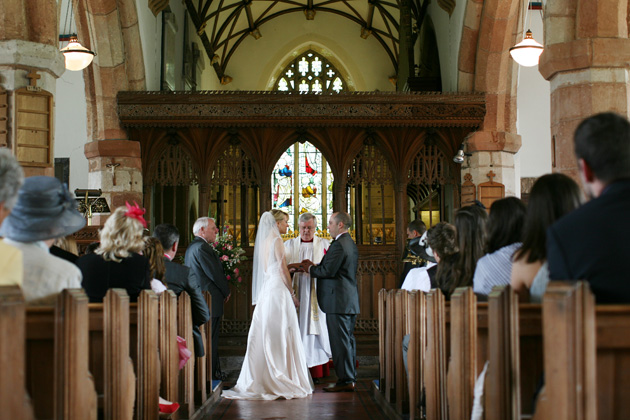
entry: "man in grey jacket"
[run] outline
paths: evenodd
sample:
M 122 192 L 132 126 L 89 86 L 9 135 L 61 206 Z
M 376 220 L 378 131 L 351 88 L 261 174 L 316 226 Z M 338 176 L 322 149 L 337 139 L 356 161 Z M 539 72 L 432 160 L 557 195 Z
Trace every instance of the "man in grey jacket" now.
M 221 372 L 218 351 L 218 337 L 225 303 L 229 300 L 231 294 L 225 274 L 218 256 L 209 243 L 215 243 L 218 231 L 214 219 L 206 217 L 201 217 L 194 223 L 193 228 L 194 239 L 188 247 L 185 254 L 185 265 L 191 269 L 199 280 L 201 289 L 209 291 L 212 296 L 212 361 L 213 379 L 225 380 L 226 376 Z

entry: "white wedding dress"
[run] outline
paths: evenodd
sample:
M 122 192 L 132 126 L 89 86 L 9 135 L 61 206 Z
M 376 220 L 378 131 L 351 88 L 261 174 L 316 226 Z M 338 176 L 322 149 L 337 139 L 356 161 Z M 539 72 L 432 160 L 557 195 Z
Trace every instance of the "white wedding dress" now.
M 255 307 L 249 331 L 246 354 L 237 383 L 232 389 L 224 391 L 222 397 L 233 399 L 273 400 L 280 398 L 290 399 L 307 397 L 313 393 L 313 385 L 307 366 L 299 328 L 296 310 L 290 293 L 283 281 L 284 246 L 272 214 L 265 212 L 261 218 L 255 248 L 252 288 L 252 300 Z

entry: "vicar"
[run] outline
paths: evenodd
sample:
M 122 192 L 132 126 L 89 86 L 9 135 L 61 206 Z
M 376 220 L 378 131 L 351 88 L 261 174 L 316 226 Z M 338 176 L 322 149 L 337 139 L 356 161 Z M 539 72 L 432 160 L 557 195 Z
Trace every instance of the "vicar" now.
M 316 217 L 310 213 L 303 213 L 299 218 L 299 237 L 285 242 L 286 258 L 291 272 L 294 272 L 293 283 L 300 303 L 299 308 L 299 323 L 301 336 L 304 347 L 306 359 L 314 383 L 319 383 L 319 378 L 329 376 L 328 364 L 331 357 L 331 351 L 326 320 L 326 315 L 319 307 L 317 302 L 316 283 L 307 272 L 292 269 L 295 265 L 306 259 L 319 263 L 330 244 L 328 240 L 315 236 L 317 221 Z

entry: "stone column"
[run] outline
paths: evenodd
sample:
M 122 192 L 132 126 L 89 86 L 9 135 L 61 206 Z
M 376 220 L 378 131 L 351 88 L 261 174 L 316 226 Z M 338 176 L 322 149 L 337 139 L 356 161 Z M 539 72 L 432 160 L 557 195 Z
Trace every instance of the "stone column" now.
M 126 201 L 133 205 L 134 201 L 143 206 L 142 170 L 140 146 L 139 142 L 127 140 L 101 140 L 89 142 L 85 146 L 85 154 L 89 163 L 89 172 L 88 189 L 102 189 L 102 195 L 106 200 L 112 212 L 118 207 L 124 206 Z M 92 225 L 102 225 L 104 220 L 97 215 L 92 218 Z
M 462 166 L 461 177 L 462 175 L 461 183 L 465 182 L 463 178 L 466 173 L 472 174 L 472 182 L 477 186 L 482 183 L 490 181 L 487 175 L 491 170 L 496 174 L 494 181 L 505 185 L 505 196 L 514 196 L 516 192 L 516 182 L 520 182 L 520 177 L 517 181 L 514 165 L 514 155 L 520 149 L 521 143 L 521 136 L 516 134 L 505 132 L 479 131 L 472 134 L 466 141 L 466 153 L 472 153 L 472 156 L 466 158 Z
M 561 172 L 578 179 L 577 166 L 573 150 L 573 134 L 577 126 L 585 118 L 599 112 L 613 111 L 629 117 L 628 88 L 630 53 L 630 43 L 628 39 L 627 6 L 616 0 L 580 0 L 575 6 L 574 1 L 561 0 L 547 3 L 545 13 L 545 49 L 540 59 L 539 70 L 543 77 L 550 82 L 551 101 L 552 166 L 554 171 Z

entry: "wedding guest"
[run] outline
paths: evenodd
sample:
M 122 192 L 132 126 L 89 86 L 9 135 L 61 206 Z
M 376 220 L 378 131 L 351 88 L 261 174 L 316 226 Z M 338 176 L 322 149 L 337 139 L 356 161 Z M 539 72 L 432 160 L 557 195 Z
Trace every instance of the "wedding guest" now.
M 144 247 L 143 232 L 146 222 L 143 217 L 145 210 L 139 208 L 137 204 L 133 206 L 126 202 L 126 207 L 119 207 L 109 217 L 100 233 L 100 245 L 94 254 L 86 254 L 76 262 L 83 274 L 83 281 L 82 285 L 91 302 L 102 302 L 109 288 L 124 288 L 127 292 L 131 301 L 136 301 L 142 289 L 151 289 L 151 276 L 149 262 L 147 258 L 139 254 Z
M 546 241 L 547 228 L 562 217 L 574 210 L 580 205 L 581 193 L 577 184 L 568 176 L 558 173 L 541 176 L 534 184 L 530 194 L 524 226 L 524 233 L 522 246 L 515 252 L 511 277 L 512 288 L 518 293 L 520 302 L 530 301 L 530 292 L 532 292 L 532 301 L 539 302 L 549 280 L 549 274 L 546 261 L 547 252 Z
M 17 203 L 0 228 L 0 235 L 4 236 L 6 243 L 20 249 L 23 255 L 23 279 L 22 288 L 26 303 L 33 305 L 46 305 L 53 304 L 58 293 L 65 288 L 81 288 L 81 273 L 76 266 L 62 259 L 50 254 L 49 249 L 55 239 L 76 232 L 86 224 L 85 220 L 76 208 L 76 201 L 68 192 L 67 188 L 56 178 L 44 176 L 28 177 L 19 191 Z
M 326 321 L 326 315 L 321 309 L 318 304 L 316 292 L 316 281 L 306 272 L 293 270 L 293 280 L 294 288 L 297 288 L 297 294 L 299 302 L 299 323 L 301 336 L 305 352 L 307 366 L 315 383 L 319 383 L 319 379 L 329 375 L 329 361 L 332 356 Z M 299 237 L 289 240 L 284 243 L 287 261 L 291 270 L 291 264 L 297 264 L 306 259 L 319 263 L 330 245 L 328 240 L 315 235 L 317 223 L 316 217 L 310 213 L 302 213 L 299 218 Z
M 630 124 L 626 118 L 613 113 L 601 113 L 588 118 L 581 123 L 575 131 L 574 141 L 579 173 L 584 189 L 591 200 L 586 204 L 560 220 L 548 230 L 547 254 L 551 279 L 562 280 L 587 280 L 597 303 L 630 303 L 630 285 L 626 260 L 628 256 L 628 234 L 630 227 Z
M 23 182 L 24 178 L 22 169 L 16 160 L 7 148 L 0 148 L 0 226 L 6 216 L 10 213 L 17 199 L 18 191 Z M 6 243 L 0 239 L 0 285 L 22 285 L 23 269 L 22 254 L 20 250 Z
M 78 254 L 78 248 L 77 243 L 73 236 L 70 235 L 62 238 L 57 238 L 53 244 L 50 249 L 50 253 L 58 257 L 75 264 L 79 257 Z
M 210 312 L 204 297 L 196 274 L 186 266 L 177 263 L 173 261 L 178 249 L 180 236 L 177 227 L 171 224 L 160 224 L 154 228 L 153 236 L 159 240 L 164 250 L 163 257 L 165 269 L 165 280 L 168 288 L 178 296 L 184 291 L 190 296 L 191 302 L 191 308 L 193 323 L 193 336 L 195 352 L 196 357 L 201 357 L 205 355 L 203 341 L 199 327 L 209 321 L 210 317 Z
M 510 279 L 512 268 L 512 258 L 514 253 L 521 245 L 521 239 L 526 211 L 526 207 L 521 200 L 515 197 L 508 197 L 495 201 L 491 206 L 487 226 L 487 233 L 486 254 L 477 263 L 473 281 L 474 292 L 481 295 L 488 295 L 494 286 L 510 284 Z
M 444 293 L 446 300 L 450 299 L 450 296 L 456 287 L 460 287 L 457 280 L 457 266 L 460 260 L 460 252 L 456 242 L 457 236 L 456 228 L 451 224 L 444 222 L 440 222 L 427 231 L 427 241 L 438 264 L 427 271 L 431 280 L 431 289 L 438 288 Z
M 149 264 L 151 275 L 151 289 L 158 295 L 167 289 L 165 277 L 164 251 L 162 245 L 158 239 L 153 237 L 144 237 L 145 246 L 142 254 L 149 260 Z
M 427 230 L 425 223 L 420 219 L 415 219 L 408 224 L 406 231 L 408 242 L 407 246 L 404 251 L 402 257 L 404 265 L 400 280 L 400 287 L 404 283 L 408 273 L 413 269 L 427 266 L 427 259 L 423 258 L 424 255 L 421 253 L 424 248 L 418 245 L 423 235 Z
M 214 250 L 209 244 L 216 241 L 218 230 L 214 219 L 206 217 L 201 217 L 193 224 L 193 233 L 195 237 L 188 247 L 185 254 L 185 264 L 192 270 L 199 281 L 202 290 L 211 292 L 212 298 L 212 364 L 213 380 L 224 380 L 228 377 L 221 371 L 218 350 L 219 334 L 224 307 L 224 303 L 228 301 L 231 295 L 226 276 L 218 256 Z

